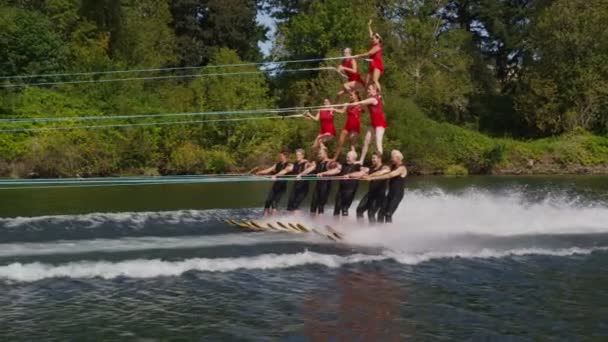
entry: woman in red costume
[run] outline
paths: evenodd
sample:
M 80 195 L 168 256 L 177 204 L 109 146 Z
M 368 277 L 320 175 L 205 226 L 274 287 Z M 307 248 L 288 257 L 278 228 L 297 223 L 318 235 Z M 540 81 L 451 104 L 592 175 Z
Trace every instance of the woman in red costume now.
M 379 81 L 382 74 L 384 74 L 384 66 L 382 54 L 383 54 L 382 37 L 377 33 L 372 30 L 372 20 L 369 20 L 368 26 L 371 42 L 372 40 L 372 46 L 370 50 L 364 53 L 354 56 L 354 58 L 361 58 L 365 57 L 371 59 L 369 67 L 369 71 L 366 80 L 366 85 L 368 86 L 373 83 L 380 94 L 381 88 Z
M 321 148 L 326 149 L 325 143 L 335 137 L 336 131 L 334 124 L 334 114 L 337 110 L 334 108 L 323 108 L 318 111 L 316 115 L 313 116 L 310 112 L 305 112 L 305 117 L 320 122 L 320 131 L 313 144 L 313 149 Z M 331 106 L 331 103 L 329 99 L 325 99 L 323 106 Z
M 351 93 L 359 88 L 364 89 L 365 84 L 361 76 L 358 71 L 358 67 L 357 62 L 352 56 L 352 52 L 350 48 L 344 48 L 343 54 L 345 58 L 337 69 L 338 72 L 345 74 L 349 81 L 343 84 L 343 88 L 337 95 L 337 100 L 346 93 Z
M 368 98 L 358 102 L 348 104 L 351 105 L 367 105 L 370 116 L 371 126 L 366 135 L 360 161 L 359 163 L 363 164 L 367 152 L 373 136 L 375 138 L 376 146 L 376 151 L 382 154 L 383 152 L 383 147 L 382 142 L 385 130 L 388 127 L 385 115 L 383 109 L 383 105 L 382 100 L 374 84 L 371 84 L 367 86 Z
M 336 110 L 336 112 L 347 114 L 347 119 L 340 136 L 338 145 L 333 160 L 337 160 L 339 157 L 347 136 L 349 137 L 350 143 L 350 150 L 355 151 L 356 140 L 361 130 L 361 119 L 362 107 L 356 104 L 352 104 L 360 101 L 360 97 L 358 92 L 354 91 L 350 93 L 350 98 L 351 102 L 343 108 L 339 110 Z

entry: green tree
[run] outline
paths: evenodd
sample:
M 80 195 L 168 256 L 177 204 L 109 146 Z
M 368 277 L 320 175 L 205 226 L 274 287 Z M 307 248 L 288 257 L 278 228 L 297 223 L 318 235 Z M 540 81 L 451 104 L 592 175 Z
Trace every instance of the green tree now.
M 256 22 L 257 10 L 257 0 L 176 0 L 171 2 L 171 11 L 173 15 L 173 26 L 177 39 L 177 43 L 180 54 L 181 65 L 202 65 L 207 64 L 215 48 L 228 48 L 237 51 L 240 58 L 249 61 L 255 61 L 261 59 L 261 54 L 257 42 L 266 39 L 266 28 Z
M 38 12 L 6 7 L 0 7 L 0 75 L 29 74 L 38 74 L 58 72 L 62 70 L 66 62 L 66 50 L 60 37 L 54 33 L 50 21 L 43 15 Z
M 589 129 L 608 130 L 608 31 L 603 28 L 608 19 L 608 8 L 603 0 L 556 0 L 541 16 L 534 28 L 531 39 L 531 44 L 534 48 L 534 54 L 530 57 L 527 72 L 521 80 L 521 86 L 516 98 L 517 107 L 525 116 L 529 124 L 539 133 L 545 135 L 570 131 L 578 126 Z

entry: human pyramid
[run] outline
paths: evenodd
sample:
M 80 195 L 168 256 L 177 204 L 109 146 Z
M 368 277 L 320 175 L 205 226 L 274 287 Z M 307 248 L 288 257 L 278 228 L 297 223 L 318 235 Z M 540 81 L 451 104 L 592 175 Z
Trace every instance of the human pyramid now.
M 344 61 L 335 69 L 349 78 L 337 95 L 336 102 L 344 95 L 348 94 L 351 101 L 341 106 L 332 106 L 330 99 L 325 99 L 322 108 L 314 115 L 307 111 L 304 117 L 320 122 L 320 131 L 312 146 L 317 152 L 317 161 L 308 161 L 305 157 L 305 151 L 301 149 L 296 150 L 296 161 L 290 164 L 288 152 L 283 151 L 279 154 L 277 163 L 271 167 L 258 172 L 257 175 L 271 175 L 275 181 L 265 202 L 265 215 L 276 214 L 280 200 L 287 189 L 287 181 L 280 178 L 289 176 L 296 177 L 288 202 L 287 211 L 297 212 L 309 192 L 309 181 L 301 178 L 305 176 L 316 175 L 317 179 L 313 192 L 310 211 L 312 215 L 322 215 L 330 193 L 332 180 L 339 180 L 339 186 L 334 205 L 334 216 L 348 216 L 348 212 L 357 192 L 359 180 L 370 181 L 369 189 L 357 208 L 357 217 L 362 218 L 366 211 L 370 222 L 392 222 L 392 217 L 404 195 L 405 178 L 407 174 L 402 153 L 396 150 L 391 151 L 390 167 L 383 164 L 383 139 L 385 130 L 388 126 L 383 108 L 383 101 L 380 94 L 381 89 L 380 78 L 384 72 L 382 37 L 372 30 L 372 20 L 368 24 L 370 38 L 372 43 L 371 50 L 354 56 L 349 48 L 344 49 Z M 340 135 L 335 153 L 331 159 L 325 144 L 337 136 L 333 118 L 336 113 L 347 114 L 346 123 Z M 370 117 L 371 126 L 366 133 L 360 157 L 356 151 L 356 141 L 361 131 L 361 117 L 363 106 L 367 106 Z M 358 71 L 356 58 L 370 58 L 368 74 L 365 83 Z M 362 166 L 373 138 L 375 142 L 375 151 L 372 155 L 370 167 Z M 350 147 L 345 163 L 341 164 L 337 162 L 348 136 Z M 368 98 L 361 100 L 359 90 L 366 90 Z

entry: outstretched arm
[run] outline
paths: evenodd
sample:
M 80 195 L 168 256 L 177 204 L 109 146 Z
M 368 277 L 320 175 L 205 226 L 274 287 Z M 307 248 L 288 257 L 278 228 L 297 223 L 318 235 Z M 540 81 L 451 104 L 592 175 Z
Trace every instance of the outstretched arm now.
M 378 102 L 375 98 L 371 97 L 364 100 L 352 103 L 349 104 L 353 106 L 356 105 L 377 105 L 378 103 Z
M 285 168 L 273 176 L 273 178 L 276 178 L 287 174 L 293 171 L 293 164 L 291 163 L 289 163 Z
M 346 113 L 346 106 L 345 106 L 341 108 L 333 108 L 332 110 L 335 112 L 342 114 Z
M 333 176 L 338 175 L 341 171 L 341 165 L 339 165 L 334 169 L 330 170 L 317 174 L 318 177 L 322 177 Z
M 309 163 L 308 167 L 299 174 L 297 176 L 298 179 L 304 176 L 308 175 L 316 169 L 316 163 L 317 162 L 313 161 Z
M 374 35 L 374 32 L 372 28 L 372 20 L 371 18 L 368 22 L 368 28 L 370 39 L 372 39 Z
M 358 68 L 357 66 L 357 62 L 354 58 L 352 61 L 352 68 L 348 68 L 343 66 L 339 66 L 338 69 L 338 71 L 345 71 L 349 73 L 357 73 Z
M 354 56 L 354 58 L 370 57 L 380 51 L 381 47 L 377 45 L 375 46 L 374 46 L 368 51 Z
M 271 167 L 257 172 L 256 175 L 268 175 L 275 172 L 276 166 L 276 164 Z
M 390 172 L 384 173 L 386 174 L 376 175 L 366 177 L 366 180 L 383 180 L 390 179 L 396 177 L 403 177 L 407 176 L 407 170 L 405 166 L 400 166 L 400 167 Z
M 319 117 L 320 115 L 318 111 L 317 114 L 313 116 L 313 115 L 309 113 L 311 112 L 307 112 L 303 115 L 306 115 L 304 116 L 315 121 L 319 121 Z

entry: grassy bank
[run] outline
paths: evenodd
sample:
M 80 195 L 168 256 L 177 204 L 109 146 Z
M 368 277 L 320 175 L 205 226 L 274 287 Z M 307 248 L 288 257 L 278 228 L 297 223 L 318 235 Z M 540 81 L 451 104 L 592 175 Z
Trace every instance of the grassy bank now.
M 389 147 L 400 147 L 407 158 L 412 172 L 418 174 L 599 174 L 608 174 L 608 136 L 597 136 L 583 130 L 577 130 L 569 134 L 550 138 L 528 141 L 523 141 L 501 138 L 493 138 L 478 132 L 450 124 L 437 122 L 428 118 L 409 100 L 396 100 L 386 109 L 390 113 L 406 113 L 393 118 L 397 131 L 389 131 Z

